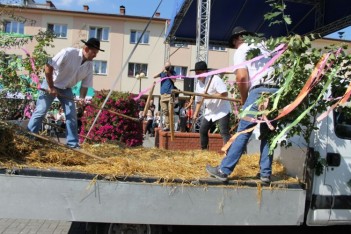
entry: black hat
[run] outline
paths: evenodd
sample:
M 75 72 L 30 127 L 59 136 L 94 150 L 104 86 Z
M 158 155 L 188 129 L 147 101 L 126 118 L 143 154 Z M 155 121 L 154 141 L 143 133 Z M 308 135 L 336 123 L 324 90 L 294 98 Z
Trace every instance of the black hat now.
M 228 44 L 229 42 L 229 47 L 233 47 L 233 38 L 240 35 L 249 35 L 256 36 L 256 34 L 252 32 L 247 31 L 247 30 L 240 26 L 235 27 L 232 31 L 232 34 L 230 38 L 229 39 Z
M 83 42 L 86 46 L 97 49 L 104 52 L 104 50 L 100 49 L 100 41 L 98 39 L 94 38 L 89 38 L 89 40 L 87 41 L 81 40 L 81 42 Z
M 206 62 L 204 61 L 200 61 L 195 64 L 195 68 L 190 70 L 191 71 L 206 70 L 213 70 L 209 68 L 208 69 Z

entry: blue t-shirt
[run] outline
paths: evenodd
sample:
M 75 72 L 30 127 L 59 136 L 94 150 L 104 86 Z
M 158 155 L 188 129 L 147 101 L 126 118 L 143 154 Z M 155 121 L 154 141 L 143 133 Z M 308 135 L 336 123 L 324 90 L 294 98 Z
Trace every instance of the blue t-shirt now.
M 161 95 L 164 94 L 171 94 L 172 89 L 176 89 L 175 88 L 174 82 L 170 79 L 164 79 L 166 80 L 162 80 L 161 83 L 160 91 Z M 165 77 L 168 77 L 167 73 L 161 72 L 160 75 L 161 79 Z M 176 72 L 175 71 L 171 71 L 172 76 L 175 76 L 176 74 Z

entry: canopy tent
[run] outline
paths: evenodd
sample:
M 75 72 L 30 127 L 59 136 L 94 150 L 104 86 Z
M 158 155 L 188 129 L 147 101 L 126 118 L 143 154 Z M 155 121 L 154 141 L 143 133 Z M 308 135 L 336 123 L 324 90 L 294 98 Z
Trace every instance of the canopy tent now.
M 285 14 L 290 16 L 292 20 L 292 24 L 287 26 L 282 24 L 269 26 L 269 22 L 265 21 L 263 15 L 272 10 L 266 0 L 211 0 L 209 43 L 216 45 L 223 45 L 227 46 L 229 38 L 234 27 L 240 25 L 250 31 L 262 34 L 267 38 L 271 37 L 286 36 L 290 34 L 297 34 L 304 35 L 312 32 L 319 33 L 324 36 L 351 25 L 351 9 L 349 0 L 284 0 L 286 6 Z M 167 34 L 167 40 L 174 43 L 186 43 L 195 44 L 196 40 L 197 4 L 197 0 L 184 0 L 171 21 Z

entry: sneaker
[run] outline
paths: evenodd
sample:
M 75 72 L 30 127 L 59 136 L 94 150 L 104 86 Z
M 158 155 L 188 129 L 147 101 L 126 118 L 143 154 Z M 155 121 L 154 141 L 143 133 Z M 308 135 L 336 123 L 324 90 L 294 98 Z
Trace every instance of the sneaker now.
M 213 177 L 217 178 L 219 180 L 224 182 L 228 180 L 228 175 L 224 173 L 220 170 L 218 166 L 217 167 L 213 167 L 209 165 L 206 166 L 206 171 Z
M 271 181 L 271 180 L 270 176 L 261 176 L 260 179 L 262 183 L 270 183 Z
M 82 148 L 78 145 L 73 146 L 71 145 L 67 145 L 69 148 L 74 149 L 80 149 Z
M 164 128 L 161 130 L 168 132 L 166 131 L 170 131 L 170 129 L 168 128 Z

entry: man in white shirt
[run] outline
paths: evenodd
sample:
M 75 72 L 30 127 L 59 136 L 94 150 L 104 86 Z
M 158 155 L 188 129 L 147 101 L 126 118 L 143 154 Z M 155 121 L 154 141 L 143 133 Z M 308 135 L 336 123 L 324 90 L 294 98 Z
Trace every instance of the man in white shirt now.
M 257 114 L 259 107 L 256 101 L 261 98 L 262 93 L 270 94 L 277 91 L 278 87 L 272 78 L 272 72 L 275 70 L 271 67 L 266 70 L 263 70 L 265 64 L 269 61 L 269 57 L 264 57 L 252 63 L 242 64 L 247 61 L 246 55 L 248 51 L 252 49 L 259 49 L 261 54 L 268 54 L 262 43 L 256 45 L 252 44 L 250 45 L 244 41 L 243 35 L 254 35 L 254 33 L 247 31 L 243 28 L 239 26 L 234 28 L 231 36 L 229 42 L 230 47 L 234 47 L 236 49 L 233 60 L 235 65 L 244 64 L 235 70 L 236 80 L 241 97 L 241 101 L 243 105 L 242 109 L 250 108 L 248 114 L 240 119 L 238 126 L 237 132 L 242 132 L 233 142 L 228 150 L 226 155 L 219 166 L 213 167 L 207 164 L 206 171 L 212 176 L 222 181 L 227 181 L 229 176 L 233 171 L 241 156 L 245 150 L 246 146 L 253 131 L 245 132 L 244 131 L 253 127 L 258 123 L 256 123 L 246 119 L 248 118 L 255 118 L 255 111 Z M 273 155 L 269 154 L 269 142 L 267 135 L 270 131 L 266 123 L 260 125 L 261 140 L 260 151 L 260 178 L 263 183 L 270 183 L 271 179 Z
M 99 51 L 105 51 L 100 48 L 100 41 L 95 38 L 91 38 L 87 41 L 81 40 L 84 44 L 83 48 L 79 49 L 75 48 L 67 48 L 63 49 L 57 54 L 45 65 L 45 78 L 42 85 L 42 89 L 38 98 L 35 111 L 32 116 L 27 126 L 28 130 L 34 133 L 38 133 L 40 129 L 42 121 L 55 98 L 58 98 L 64 110 L 66 121 L 66 145 L 72 148 L 80 148 L 78 135 L 76 106 L 74 100 L 74 95 L 71 88 L 81 81 L 82 81 L 81 86 L 79 104 L 83 104 L 85 98 L 87 93 L 88 87 L 92 87 L 93 83 L 93 60 L 97 55 Z
M 204 107 L 203 119 L 202 117 L 199 133 L 200 137 L 201 149 L 206 150 L 208 149 L 209 140 L 208 133 L 211 128 L 217 123 L 219 127 L 220 133 L 223 139 L 224 144 L 230 139 L 229 126 L 230 115 L 231 111 L 231 107 L 229 101 L 220 99 L 216 99 L 216 97 L 228 97 L 228 93 L 226 85 L 220 77 L 216 75 L 207 77 L 203 76 L 197 77 L 198 81 L 196 85 L 196 93 L 208 94 L 214 97 L 210 99 L 206 98 L 202 103 L 202 96 L 196 96 L 195 99 L 196 106 L 193 118 L 196 119 L 203 103 Z M 195 68 L 190 71 L 195 71 L 196 75 L 208 72 L 207 64 L 204 61 L 200 61 L 195 64 Z

